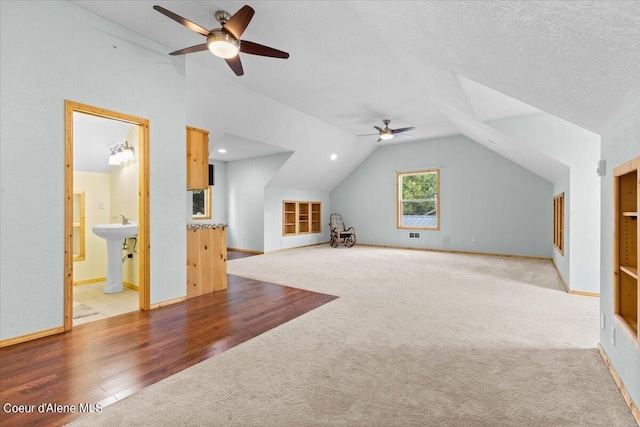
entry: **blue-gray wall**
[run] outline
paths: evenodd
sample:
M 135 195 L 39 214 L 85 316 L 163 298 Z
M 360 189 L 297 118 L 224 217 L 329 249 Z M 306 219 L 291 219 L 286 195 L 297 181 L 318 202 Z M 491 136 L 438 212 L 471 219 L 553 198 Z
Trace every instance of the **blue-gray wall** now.
M 150 119 L 150 178 L 151 304 L 184 296 L 186 291 L 185 170 L 185 115 L 186 107 L 184 58 L 166 56 L 166 48 L 67 1 L 8 2 L 2 1 L 0 5 L 0 27 L 2 43 L 0 66 L 0 122 L 1 126 L 0 151 L 0 340 L 63 326 L 64 315 L 64 160 L 65 156 L 64 103 L 66 99 Z
M 506 118 L 489 121 L 489 125 L 522 143 L 569 167 L 568 173 L 553 179 L 554 194 L 565 192 L 565 252 L 564 257 L 554 250 L 554 261 L 570 290 L 599 293 L 600 225 L 600 204 L 599 179 L 596 173 L 596 167 L 600 156 L 601 138 L 596 134 L 550 114 L 540 113 Z
M 600 341 L 602 346 L 636 405 L 640 405 L 640 351 L 617 326 L 613 319 L 613 178 L 612 169 L 640 155 L 640 100 L 635 106 L 602 136 L 602 157 L 606 162 L 606 174 L 601 180 L 601 262 L 600 266 L 601 276 L 600 282 L 601 292 L 601 313 L 605 316 L 604 329 L 601 322 L 601 332 Z M 612 339 L 612 334 L 615 334 L 615 344 Z
M 265 205 L 265 187 L 290 157 L 292 153 L 286 153 L 269 156 L 228 162 L 226 167 L 227 177 L 226 195 L 227 205 L 227 218 L 229 226 L 227 233 L 227 246 L 231 248 L 263 252 L 265 229 L 264 219 Z
M 313 191 L 271 187 L 266 187 L 265 192 L 264 219 L 264 251 L 269 252 L 288 248 L 304 246 L 316 244 L 329 241 L 328 225 L 330 212 L 330 199 L 329 192 L 323 191 Z M 283 200 L 321 202 L 321 233 L 312 233 L 289 236 L 282 236 L 283 212 Z
M 552 194 L 553 188 L 551 183 L 463 136 L 452 136 L 430 140 L 382 146 L 376 150 L 349 176 L 331 192 L 331 210 L 342 214 L 344 221 L 357 229 L 358 242 L 380 245 L 427 248 L 544 257 L 551 258 L 553 217 Z M 440 168 L 440 231 L 424 230 L 420 240 L 408 240 L 408 230 L 396 228 L 396 173 L 431 168 Z

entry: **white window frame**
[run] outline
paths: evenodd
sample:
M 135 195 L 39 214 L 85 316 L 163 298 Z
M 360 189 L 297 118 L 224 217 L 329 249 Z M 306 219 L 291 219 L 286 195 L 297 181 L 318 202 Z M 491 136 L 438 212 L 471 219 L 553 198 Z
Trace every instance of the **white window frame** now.
M 424 170 L 402 172 L 398 172 L 396 180 L 397 188 L 397 196 L 396 200 L 397 204 L 397 228 L 402 229 L 439 230 L 440 226 L 441 205 L 440 188 L 440 169 L 426 169 Z M 437 188 L 434 198 L 424 199 L 402 199 L 402 181 L 405 176 L 425 175 L 427 174 L 435 174 L 437 178 Z M 403 215 L 403 202 L 434 202 L 436 210 L 436 226 L 411 226 L 403 225 L 402 221 Z

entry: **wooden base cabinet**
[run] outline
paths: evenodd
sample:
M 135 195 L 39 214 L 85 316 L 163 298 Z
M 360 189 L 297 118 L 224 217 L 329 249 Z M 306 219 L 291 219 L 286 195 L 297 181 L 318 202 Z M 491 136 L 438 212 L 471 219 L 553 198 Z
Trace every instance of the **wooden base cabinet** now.
M 613 173 L 614 177 L 614 282 L 613 296 L 615 317 L 622 329 L 627 333 L 638 348 L 640 348 L 640 336 L 638 326 L 638 320 L 640 316 L 640 301 L 638 267 L 640 263 L 640 253 L 639 249 L 640 231 L 638 224 L 638 214 L 640 210 L 640 156 L 614 169 Z
M 187 230 L 187 284 L 186 297 L 190 298 L 217 291 L 222 290 L 227 288 L 227 276 L 226 263 L 227 259 L 226 238 L 226 228 L 219 227 L 215 228 L 196 228 Z

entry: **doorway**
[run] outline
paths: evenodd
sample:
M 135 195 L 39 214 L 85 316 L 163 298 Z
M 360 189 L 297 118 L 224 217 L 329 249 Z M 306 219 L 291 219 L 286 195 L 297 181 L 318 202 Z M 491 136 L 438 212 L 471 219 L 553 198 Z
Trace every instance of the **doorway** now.
M 135 277 L 138 289 L 138 309 L 150 310 L 150 295 L 149 272 L 150 267 L 149 244 L 149 120 L 70 101 L 65 101 L 65 237 L 64 266 L 65 275 L 64 286 L 64 331 L 70 330 L 73 326 L 74 260 L 78 261 L 82 248 L 84 252 L 84 239 L 79 240 L 80 236 L 92 233 L 91 229 L 80 228 L 78 218 L 82 216 L 84 226 L 84 200 L 86 196 L 83 192 L 74 191 L 74 117 L 86 117 L 108 119 L 122 124 L 134 133 L 128 136 L 137 140 L 135 155 L 138 164 L 137 173 L 138 184 L 137 189 L 137 217 L 138 231 L 136 239 L 125 239 L 125 246 L 131 254 L 135 253 L 138 260 Z M 107 150 L 98 160 L 106 164 L 110 154 Z M 93 201 L 101 209 L 101 201 Z M 126 256 L 122 259 L 127 262 Z

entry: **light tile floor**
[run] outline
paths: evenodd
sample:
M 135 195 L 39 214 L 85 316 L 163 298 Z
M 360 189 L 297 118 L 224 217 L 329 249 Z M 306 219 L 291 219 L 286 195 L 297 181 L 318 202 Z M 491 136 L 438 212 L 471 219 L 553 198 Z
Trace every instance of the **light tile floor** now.
M 81 302 L 93 308 L 98 313 L 92 315 L 73 320 L 73 325 L 76 326 L 85 323 L 139 310 L 138 293 L 137 291 L 125 287 L 123 292 L 119 293 L 107 294 L 103 292 L 105 282 L 98 282 L 89 284 L 74 286 L 73 291 L 73 298 L 74 302 Z

